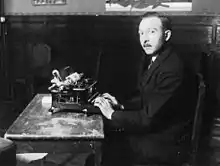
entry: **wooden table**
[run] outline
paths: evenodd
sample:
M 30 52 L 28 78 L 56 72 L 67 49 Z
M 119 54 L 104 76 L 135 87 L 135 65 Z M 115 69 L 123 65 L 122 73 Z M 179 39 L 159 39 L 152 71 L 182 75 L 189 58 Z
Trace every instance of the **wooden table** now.
M 96 165 L 99 165 L 100 157 L 100 152 L 101 140 L 104 138 L 102 117 L 99 115 L 91 115 L 89 116 L 83 113 L 63 112 L 52 114 L 48 111 L 51 106 L 51 96 L 48 94 L 37 94 L 20 115 L 10 127 L 5 134 L 5 138 L 13 140 L 17 145 L 18 148 L 17 153 L 37 153 L 41 152 L 45 153 L 61 153 L 70 152 L 75 154 L 87 151 L 90 151 L 95 154 Z

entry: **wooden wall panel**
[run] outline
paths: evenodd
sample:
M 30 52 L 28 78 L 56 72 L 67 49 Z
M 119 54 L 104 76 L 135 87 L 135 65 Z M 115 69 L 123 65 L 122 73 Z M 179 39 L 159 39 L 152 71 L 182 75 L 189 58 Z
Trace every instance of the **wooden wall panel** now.
M 173 28 L 173 34 L 172 38 L 174 43 L 179 44 L 187 44 L 192 45 L 196 44 L 197 45 L 201 44 L 202 45 L 211 44 L 212 42 L 212 27 L 211 25 L 205 26 L 207 25 L 193 25 L 195 24 L 183 25 L 175 24 Z
M 137 83 L 137 72 L 142 55 L 142 51 L 140 47 L 137 31 L 139 18 L 135 16 L 53 16 L 10 16 L 8 20 L 7 34 L 8 47 L 10 62 L 17 65 L 9 65 L 11 80 L 14 80 L 25 75 L 22 71 L 32 72 L 29 68 L 28 64 L 18 59 L 20 55 L 31 61 L 27 47 L 28 44 L 45 43 L 51 47 L 52 60 L 50 66 L 47 70 L 57 67 L 61 67 L 65 65 L 71 65 L 76 66 L 84 71 L 94 68 L 90 62 L 95 59 L 100 54 L 102 54 L 99 79 L 100 85 L 100 89 L 104 91 L 111 91 L 120 95 L 130 93 Z M 218 19 L 210 16 L 205 17 L 197 16 L 171 16 L 173 24 L 173 37 L 172 39 L 179 51 L 184 53 L 184 58 L 195 67 L 195 71 L 200 69 L 200 60 L 201 56 L 200 52 L 208 52 L 211 45 L 215 44 L 215 27 L 212 23 L 218 23 Z M 51 78 L 48 74 L 47 79 Z M 20 50 L 16 49 L 18 46 Z
M 176 15 L 171 15 L 170 18 L 171 18 L 173 23 L 179 25 L 190 25 L 188 24 L 195 25 L 212 25 L 213 22 L 216 21 L 214 22 L 219 22 L 219 18 L 217 17 L 216 17 L 209 15 L 180 15 L 182 16 Z

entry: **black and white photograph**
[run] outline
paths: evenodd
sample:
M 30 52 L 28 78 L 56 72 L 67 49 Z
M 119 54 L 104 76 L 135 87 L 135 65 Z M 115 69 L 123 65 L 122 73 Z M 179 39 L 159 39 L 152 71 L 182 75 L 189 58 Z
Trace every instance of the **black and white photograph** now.
M 0 0 L 0 166 L 220 166 L 220 13 L 220 1 L 213 0 L 67 0 Z

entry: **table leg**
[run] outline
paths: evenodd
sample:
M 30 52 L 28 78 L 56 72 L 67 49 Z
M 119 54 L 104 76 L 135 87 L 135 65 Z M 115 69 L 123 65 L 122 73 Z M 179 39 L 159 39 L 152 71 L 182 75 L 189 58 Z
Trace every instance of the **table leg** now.
M 94 166 L 101 166 L 101 154 L 102 156 L 100 145 L 98 145 L 99 143 L 95 141 L 91 141 L 90 144 L 91 150 L 92 148 L 92 153 L 94 158 L 93 161 L 94 159 L 93 163 L 94 161 Z
M 40 162 L 40 166 L 44 166 L 45 159 L 42 159 Z

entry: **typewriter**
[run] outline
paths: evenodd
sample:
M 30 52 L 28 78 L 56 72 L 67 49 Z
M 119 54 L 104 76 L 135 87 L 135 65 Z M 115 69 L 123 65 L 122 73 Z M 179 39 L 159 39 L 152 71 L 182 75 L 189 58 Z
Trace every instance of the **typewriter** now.
M 52 75 L 53 77 L 51 81 L 52 85 L 47 89 L 50 91 L 52 98 L 52 103 L 51 107 L 49 111 L 52 113 L 58 112 L 63 110 L 74 111 L 82 111 L 83 109 L 87 109 L 89 108 L 94 109 L 94 107 L 91 102 L 96 98 L 99 94 L 96 89 L 97 81 L 91 78 L 85 76 L 84 73 L 73 72 L 70 67 L 66 67 L 61 73 L 57 70 L 56 69 L 52 71 Z

